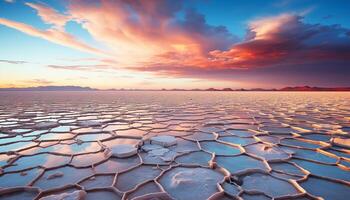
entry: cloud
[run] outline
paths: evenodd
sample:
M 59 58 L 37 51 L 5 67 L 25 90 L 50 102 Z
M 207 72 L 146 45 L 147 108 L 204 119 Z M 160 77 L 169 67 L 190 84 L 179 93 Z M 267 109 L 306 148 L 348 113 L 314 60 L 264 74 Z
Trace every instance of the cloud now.
M 108 65 L 102 64 L 97 64 L 95 65 L 47 65 L 47 67 L 54 69 L 68 70 L 85 71 L 98 71 L 110 69 L 112 68 Z
M 249 23 L 246 36 L 244 40 L 238 43 L 233 44 L 228 50 L 213 50 L 208 52 L 206 56 L 194 58 L 181 55 L 175 53 L 164 54 L 158 57 L 155 62 L 145 62 L 143 66 L 133 69 L 137 70 L 153 72 L 158 74 L 179 77 L 193 77 L 204 78 L 259 81 L 264 82 L 273 82 L 275 78 L 281 83 L 293 84 L 292 81 L 299 81 L 301 84 L 307 82 L 321 84 L 320 80 L 329 83 L 350 84 L 350 81 L 345 81 L 344 74 L 350 72 L 350 30 L 339 25 L 330 25 L 310 24 L 303 22 L 303 17 L 290 14 L 284 14 L 282 15 L 262 18 Z
M 17 64 L 24 64 L 29 63 L 27 61 L 23 61 L 19 60 L 20 61 L 12 60 L 0 60 L 0 63 Z
M 4 25 L 8 27 L 16 29 L 22 32 L 32 36 L 42 38 L 51 42 L 61 45 L 77 49 L 83 51 L 91 53 L 100 55 L 104 55 L 104 53 L 103 52 L 80 41 L 72 35 L 60 30 L 54 29 L 56 28 L 52 28 L 45 30 L 40 30 L 29 25 L 22 23 L 9 20 L 2 18 L 0 18 L 0 24 Z
M 36 10 L 37 10 L 38 14 L 45 23 L 51 24 L 55 26 L 55 28 L 59 29 L 63 29 L 63 28 L 65 25 L 70 19 L 70 17 L 59 13 L 54 9 L 42 4 L 32 3 L 24 3 L 28 6 Z
M 310 24 L 304 23 L 302 17 L 294 15 L 285 14 L 275 17 L 269 17 L 251 22 L 249 26 L 246 40 L 238 44 L 232 46 L 231 50 L 225 51 L 215 51 L 209 52 L 213 59 L 232 67 L 239 66 L 246 68 L 254 68 L 269 67 L 277 65 L 295 65 L 315 63 L 319 63 L 327 61 L 332 61 L 344 60 L 350 62 L 350 43 L 349 30 L 338 25 L 333 25 L 329 26 L 316 24 Z
M 15 3 L 15 0 L 3 0 L 7 3 Z
M 192 9 L 183 8 L 183 1 L 158 0 L 146 1 L 95 1 L 93 2 L 76 0 L 78 1 L 72 1 L 69 7 L 69 12 L 74 19 L 78 22 L 98 41 L 103 43 L 111 48 L 116 56 L 116 61 L 124 65 L 130 66 L 152 60 L 155 56 L 159 55 L 168 54 L 173 52 L 183 56 L 202 57 L 210 50 L 218 49 L 223 50 L 227 48 L 238 39 L 233 35 L 223 26 L 212 26 L 207 23 L 204 16 Z M 185 14 L 181 20 L 175 16 L 181 11 Z

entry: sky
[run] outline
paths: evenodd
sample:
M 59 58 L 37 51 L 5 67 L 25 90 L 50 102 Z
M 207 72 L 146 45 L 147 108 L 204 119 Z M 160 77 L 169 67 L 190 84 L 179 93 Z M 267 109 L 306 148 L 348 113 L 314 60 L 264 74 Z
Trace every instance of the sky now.
M 27 87 L 53 85 L 65 85 L 86 86 L 99 89 L 122 88 L 147 89 L 164 89 L 182 88 L 186 89 L 225 88 L 279 88 L 287 86 L 299 86 L 306 85 L 324 87 L 339 87 L 350 86 L 350 0 L 327 0 L 198 0 L 33 0 L 0 0 L 0 87 Z

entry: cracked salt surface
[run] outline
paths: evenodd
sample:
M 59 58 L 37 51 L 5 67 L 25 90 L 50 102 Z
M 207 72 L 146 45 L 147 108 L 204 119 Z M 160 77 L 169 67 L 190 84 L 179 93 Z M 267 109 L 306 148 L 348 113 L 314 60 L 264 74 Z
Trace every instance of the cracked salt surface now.
M 15 92 L 0 92 L 0 199 L 38 199 L 133 199 L 137 200 L 156 199 L 302 199 L 320 199 L 341 200 L 350 195 L 350 116 L 350 93 L 252 93 L 219 93 L 201 92 L 196 93 L 170 92 L 86 92 L 82 93 L 50 92 L 19 93 Z

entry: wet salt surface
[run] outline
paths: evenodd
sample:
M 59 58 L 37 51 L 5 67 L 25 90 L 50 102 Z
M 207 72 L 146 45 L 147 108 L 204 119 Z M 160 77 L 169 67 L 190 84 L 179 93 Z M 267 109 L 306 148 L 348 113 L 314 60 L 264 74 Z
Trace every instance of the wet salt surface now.
M 332 93 L 235 92 L 42 92 L 0 92 L 0 199 L 55 199 L 60 198 L 83 199 L 260 199 L 324 199 L 339 200 L 350 195 L 350 93 Z

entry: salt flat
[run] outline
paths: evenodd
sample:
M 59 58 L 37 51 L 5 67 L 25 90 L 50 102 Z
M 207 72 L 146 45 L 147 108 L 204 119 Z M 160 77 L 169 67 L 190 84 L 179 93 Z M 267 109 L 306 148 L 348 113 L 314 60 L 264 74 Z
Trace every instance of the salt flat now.
M 350 93 L 341 92 L 142 92 L 0 92 L 0 199 L 58 199 L 62 198 L 81 199 L 277 199 L 322 199 L 341 200 L 350 195 Z

